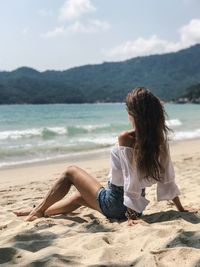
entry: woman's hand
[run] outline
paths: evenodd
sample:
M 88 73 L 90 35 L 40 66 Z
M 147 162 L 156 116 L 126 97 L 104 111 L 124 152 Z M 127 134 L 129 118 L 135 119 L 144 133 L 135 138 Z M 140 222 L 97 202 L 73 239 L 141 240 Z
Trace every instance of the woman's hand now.
M 135 226 L 133 225 L 145 223 L 146 225 L 146 222 L 144 220 L 140 219 L 128 219 L 128 226 Z
M 187 212 L 196 213 L 200 212 L 200 208 L 199 208 L 185 207 L 184 208 L 183 212 Z
M 184 205 L 182 205 L 180 200 L 178 196 L 174 198 L 173 201 L 175 205 L 180 212 L 189 212 L 196 213 L 200 212 L 200 208 L 196 208 L 186 207 L 188 206 L 184 207 L 182 206 Z

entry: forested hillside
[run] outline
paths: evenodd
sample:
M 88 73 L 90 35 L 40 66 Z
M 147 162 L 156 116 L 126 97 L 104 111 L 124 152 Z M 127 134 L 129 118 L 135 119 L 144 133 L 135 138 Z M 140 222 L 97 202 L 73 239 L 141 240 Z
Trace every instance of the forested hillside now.
M 0 104 L 27 103 L 72 103 L 95 102 L 114 102 L 123 101 L 128 91 L 137 86 L 145 86 L 149 88 L 158 96 L 165 100 L 169 100 L 183 95 L 188 87 L 200 81 L 200 44 L 175 53 L 171 53 L 160 55 L 155 55 L 143 57 L 139 57 L 120 62 L 106 62 L 101 64 L 89 65 L 73 68 L 63 71 L 50 71 L 40 72 L 30 68 L 23 67 L 10 72 L 0 72 Z
M 193 85 L 188 88 L 187 87 L 186 93 L 181 96 L 178 100 L 178 102 L 187 102 L 196 103 L 200 103 L 200 83 Z

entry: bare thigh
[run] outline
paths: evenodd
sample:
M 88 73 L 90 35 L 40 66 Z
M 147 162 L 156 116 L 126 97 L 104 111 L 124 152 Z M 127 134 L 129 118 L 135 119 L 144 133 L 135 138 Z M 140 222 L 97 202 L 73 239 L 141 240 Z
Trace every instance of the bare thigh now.
M 69 166 L 67 170 L 66 175 L 77 189 L 80 193 L 83 199 L 87 204 L 90 207 L 101 212 L 101 210 L 99 206 L 99 204 L 96 198 L 97 196 L 98 191 L 103 187 L 97 180 L 85 171 L 82 169 L 76 166 Z

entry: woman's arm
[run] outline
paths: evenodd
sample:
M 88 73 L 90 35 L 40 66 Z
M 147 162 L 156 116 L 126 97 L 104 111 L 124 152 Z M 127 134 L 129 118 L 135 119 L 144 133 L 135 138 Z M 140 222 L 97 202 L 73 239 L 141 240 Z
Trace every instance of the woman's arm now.
M 172 200 L 178 210 L 179 211 L 184 212 L 185 210 L 182 205 L 178 196 L 177 196 Z
M 185 208 L 183 207 L 180 200 L 178 196 L 176 197 L 172 200 L 178 210 L 178 211 L 183 212 L 192 212 L 196 213 L 200 211 L 200 209 L 193 208 L 189 207 Z

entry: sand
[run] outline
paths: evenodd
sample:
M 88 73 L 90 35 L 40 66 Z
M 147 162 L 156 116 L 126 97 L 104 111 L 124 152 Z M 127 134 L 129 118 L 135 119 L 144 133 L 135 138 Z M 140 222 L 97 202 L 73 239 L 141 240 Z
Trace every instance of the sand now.
M 25 222 L 22 217 L 16 217 L 11 211 L 20 208 L 32 207 L 40 201 L 59 175 L 71 164 L 76 164 L 85 169 L 99 180 L 102 184 L 106 185 L 109 166 L 109 152 L 101 153 L 71 161 L 44 163 L 21 166 L 0 170 L 0 266 L 93 266 L 134 266 L 141 267 L 146 266 L 150 267 L 159 266 L 165 267 L 182 266 L 200 266 L 200 214 L 178 212 L 172 203 L 168 201 L 156 202 L 155 185 L 147 190 L 147 198 L 151 201 L 144 214 L 144 220 L 149 223 L 127 226 L 127 222 L 109 221 L 99 212 L 83 207 L 71 214 L 39 219 L 33 222 Z M 171 154 L 176 173 L 176 180 L 182 194 L 181 199 L 184 205 L 198 208 L 200 196 L 200 140 L 194 140 L 171 144 Z

